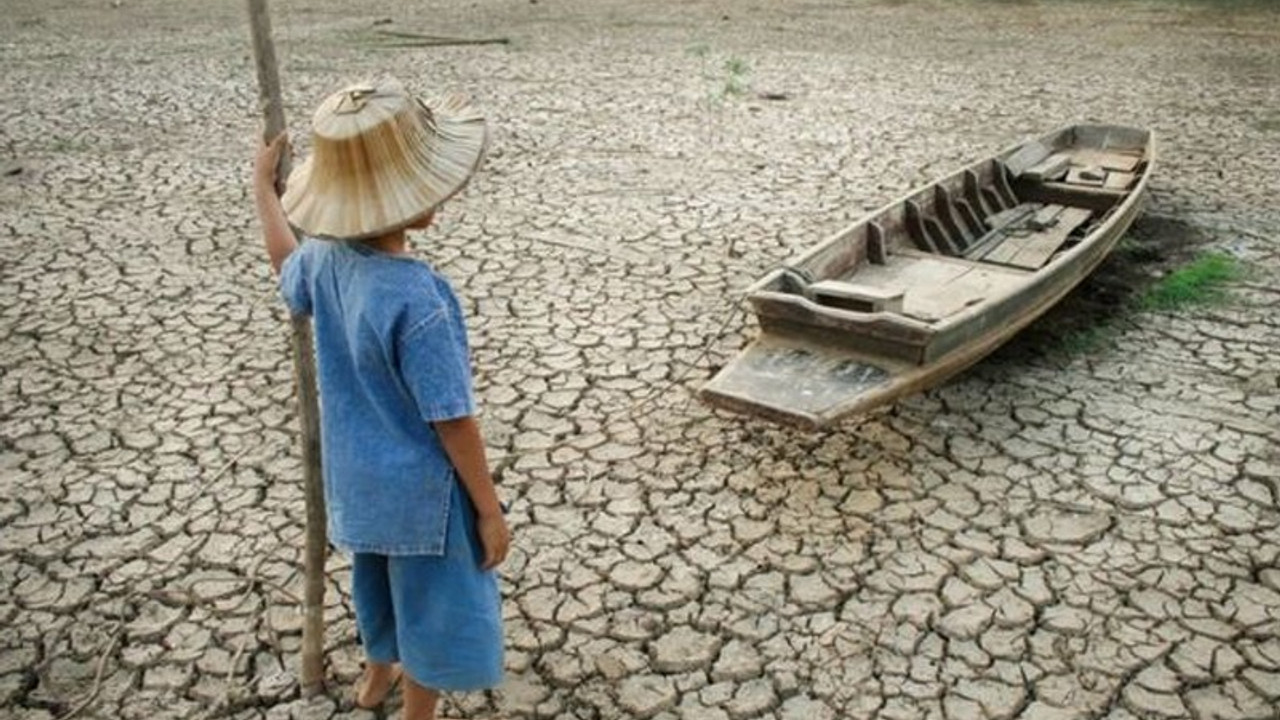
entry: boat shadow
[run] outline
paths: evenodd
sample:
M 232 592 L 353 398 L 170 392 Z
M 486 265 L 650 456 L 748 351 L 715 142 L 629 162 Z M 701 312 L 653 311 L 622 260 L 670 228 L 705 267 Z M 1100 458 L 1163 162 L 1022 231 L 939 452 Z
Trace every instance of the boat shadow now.
M 1148 289 L 1171 271 L 1189 262 L 1212 238 L 1210 231 L 1185 220 L 1171 216 L 1146 214 L 1137 219 L 1111 254 L 1097 269 L 1060 302 L 981 363 L 988 366 L 1050 361 L 1061 365 L 1081 354 L 1100 350 L 1107 346 L 1114 330 L 1136 311 L 1140 299 Z

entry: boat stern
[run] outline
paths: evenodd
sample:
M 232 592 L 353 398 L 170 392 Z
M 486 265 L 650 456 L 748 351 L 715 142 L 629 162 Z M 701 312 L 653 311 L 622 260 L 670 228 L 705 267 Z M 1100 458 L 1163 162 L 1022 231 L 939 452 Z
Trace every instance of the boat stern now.
M 766 336 L 751 345 L 712 378 L 699 392 L 701 399 L 711 405 L 732 411 L 763 416 L 775 421 L 811 429 L 818 429 L 851 412 L 864 411 L 892 399 L 889 390 L 894 374 L 893 370 L 836 350 L 814 347 L 802 341 Z

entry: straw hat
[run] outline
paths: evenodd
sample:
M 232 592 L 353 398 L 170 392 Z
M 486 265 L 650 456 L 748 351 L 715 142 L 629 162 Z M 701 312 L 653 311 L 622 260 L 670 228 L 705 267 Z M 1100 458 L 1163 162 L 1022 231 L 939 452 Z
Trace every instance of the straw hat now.
M 356 84 L 328 97 L 315 112 L 312 122 L 313 154 L 289 176 L 282 203 L 290 223 L 308 235 L 338 239 L 366 239 L 401 229 L 427 215 L 461 189 L 476 171 L 488 141 L 485 120 L 463 97 L 455 94 L 424 103 L 412 97 L 397 80 L 387 79 L 374 83 Z

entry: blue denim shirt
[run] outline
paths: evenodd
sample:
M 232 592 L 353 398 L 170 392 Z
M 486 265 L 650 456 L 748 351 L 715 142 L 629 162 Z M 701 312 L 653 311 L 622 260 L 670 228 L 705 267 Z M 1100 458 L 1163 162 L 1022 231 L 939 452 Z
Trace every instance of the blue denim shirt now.
M 448 282 L 427 264 L 407 256 L 382 253 L 362 243 L 307 240 L 286 259 L 281 270 L 281 294 L 293 313 L 313 316 L 321 407 L 322 455 L 330 541 L 344 551 L 402 555 L 443 555 L 451 491 L 457 479 L 431 422 L 469 416 L 475 412 L 465 324 L 459 302 Z

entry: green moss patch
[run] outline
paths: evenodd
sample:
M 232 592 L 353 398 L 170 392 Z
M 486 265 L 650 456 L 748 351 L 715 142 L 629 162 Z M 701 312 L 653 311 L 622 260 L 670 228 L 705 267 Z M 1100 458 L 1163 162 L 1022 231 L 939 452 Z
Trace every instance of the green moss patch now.
M 1239 261 L 1230 255 L 1209 251 L 1198 256 L 1191 262 L 1165 275 L 1140 296 L 1137 305 L 1143 309 L 1154 310 L 1174 310 L 1193 305 L 1221 302 L 1225 294 L 1224 285 L 1240 276 L 1242 271 Z

